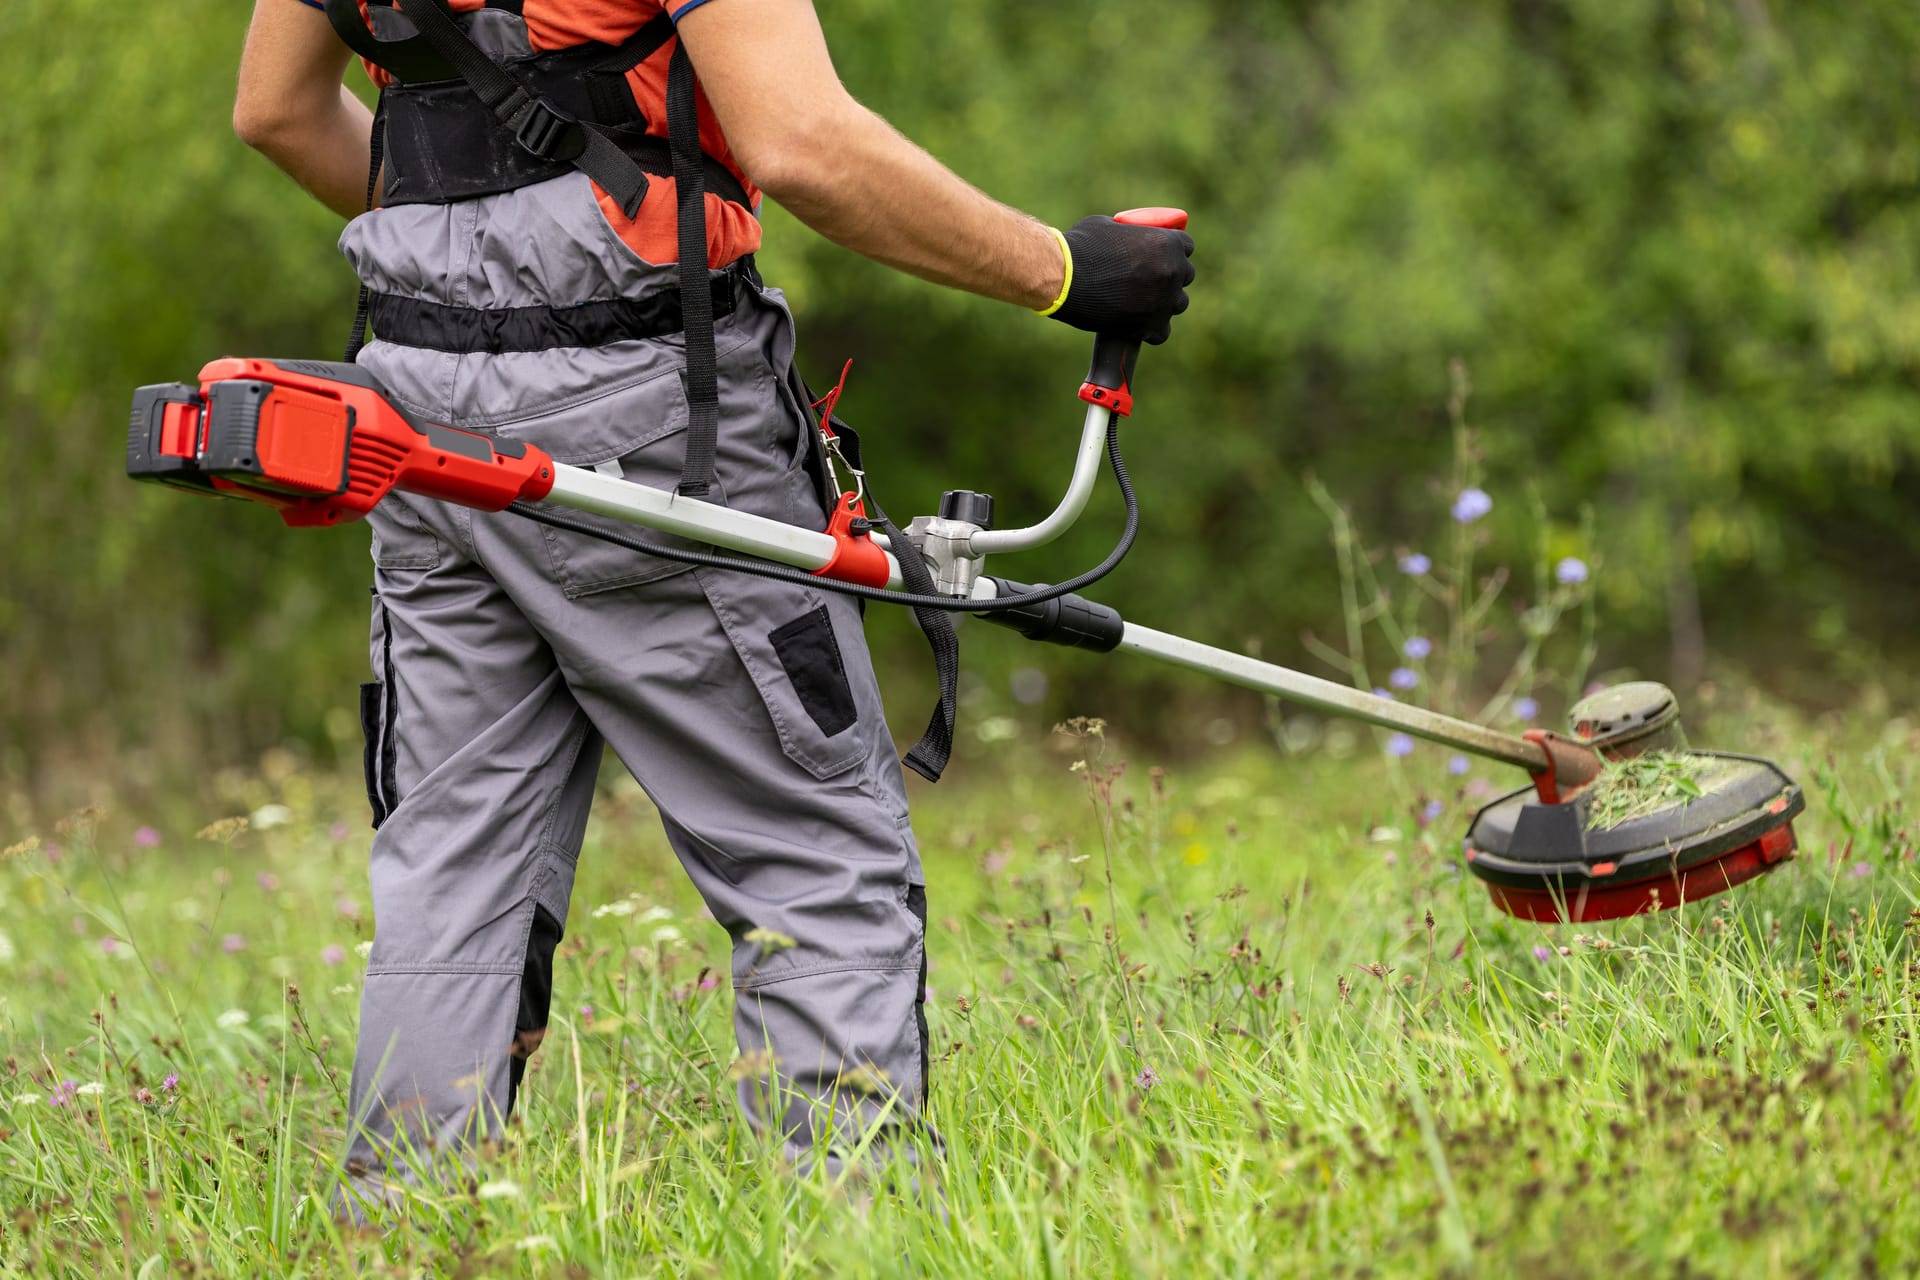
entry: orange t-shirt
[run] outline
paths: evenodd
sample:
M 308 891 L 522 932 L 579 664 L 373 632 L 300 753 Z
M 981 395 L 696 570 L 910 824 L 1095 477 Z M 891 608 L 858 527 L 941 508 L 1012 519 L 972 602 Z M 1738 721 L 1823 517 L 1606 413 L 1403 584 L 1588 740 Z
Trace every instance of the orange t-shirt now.
M 558 50 L 593 41 L 611 45 L 620 44 L 665 10 L 676 18 L 708 0 L 524 0 L 522 12 L 531 48 L 537 52 Z M 595 183 L 594 190 L 603 214 L 624 243 L 646 261 L 667 265 L 678 261 L 676 217 L 677 187 L 672 176 L 649 175 L 648 195 L 633 220 Z M 717 269 L 759 249 L 762 228 L 754 213 L 710 191 L 705 194 L 709 267 Z M 652 136 L 667 137 L 666 92 L 669 62 L 676 42 L 670 41 L 625 76 Z M 737 177 L 756 210 L 762 195 L 739 168 L 702 89 L 696 88 L 701 149 Z M 448 0 L 455 13 L 485 8 L 485 0 Z M 367 73 L 381 86 L 392 78 L 379 68 L 368 64 Z

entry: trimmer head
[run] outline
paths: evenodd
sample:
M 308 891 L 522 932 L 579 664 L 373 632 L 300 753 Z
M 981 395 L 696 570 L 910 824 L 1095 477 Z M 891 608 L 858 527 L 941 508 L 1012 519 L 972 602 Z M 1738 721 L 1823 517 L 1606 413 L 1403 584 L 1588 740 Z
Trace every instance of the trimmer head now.
M 1464 845 L 1469 868 L 1486 883 L 1496 905 L 1508 914 L 1529 920 L 1582 922 L 1626 917 L 1709 896 L 1765 873 L 1795 853 L 1792 820 L 1806 807 L 1801 789 L 1772 762 L 1745 755 L 1686 751 L 1672 692 L 1657 684 L 1639 683 L 1603 692 L 1576 705 L 1570 716 L 1576 735 L 1610 759 L 1622 759 L 1654 749 L 1680 753 L 1691 766 L 1698 795 L 1673 799 L 1608 827 L 1590 828 L 1594 790 L 1591 785 L 1551 803 L 1533 787 L 1491 802 L 1475 816 Z

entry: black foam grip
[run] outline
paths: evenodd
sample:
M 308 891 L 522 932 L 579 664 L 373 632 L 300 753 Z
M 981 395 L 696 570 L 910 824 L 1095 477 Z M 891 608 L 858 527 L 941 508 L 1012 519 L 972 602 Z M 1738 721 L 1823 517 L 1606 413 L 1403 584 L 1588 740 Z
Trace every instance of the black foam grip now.
M 1036 603 L 977 615 L 984 620 L 1013 629 L 1027 638 L 1063 646 L 1108 653 L 1118 646 L 1124 634 L 1124 620 L 1117 610 L 1077 595 L 1071 594 Z M 999 595 L 1012 597 L 1032 593 L 1036 587 L 1006 579 L 992 578 Z

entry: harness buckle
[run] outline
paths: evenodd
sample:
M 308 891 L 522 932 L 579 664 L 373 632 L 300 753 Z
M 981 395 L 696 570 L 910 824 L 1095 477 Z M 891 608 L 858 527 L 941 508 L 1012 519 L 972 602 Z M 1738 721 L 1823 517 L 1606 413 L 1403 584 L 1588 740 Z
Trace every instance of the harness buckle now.
M 508 121 L 519 146 L 540 159 L 551 162 L 568 162 L 580 155 L 585 147 L 584 131 L 577 120 L 554 107 L 544 98 L 529 95 L 527 101 Z

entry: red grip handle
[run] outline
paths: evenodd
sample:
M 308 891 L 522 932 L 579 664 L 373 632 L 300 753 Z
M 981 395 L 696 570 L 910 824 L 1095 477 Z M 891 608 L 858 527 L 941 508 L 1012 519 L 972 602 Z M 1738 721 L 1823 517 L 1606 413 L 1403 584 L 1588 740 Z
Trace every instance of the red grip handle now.
M 1115 215 L 1115 221 L 1123 224 L 1185 230 L 1188 224 L 1188 215 L 1185 210 L 1171 207 L 1144 207 L 1123 211 Z
M 1093 356 L 1088 375 L 1080 390 L 1080 398 L 1087 403 L 1106 407 L 1123 417 L 1130 415 L 1133 403 L 1130 385 L 1141 344 L 1135 340 L 1124 340 L 1102 334 L 1095 337 Z M 1113 217 L 1120 224 L 1185 231 L 1188 221 L 1186 210 L 1169 207 L 1144 207 L 1122 211 Z

